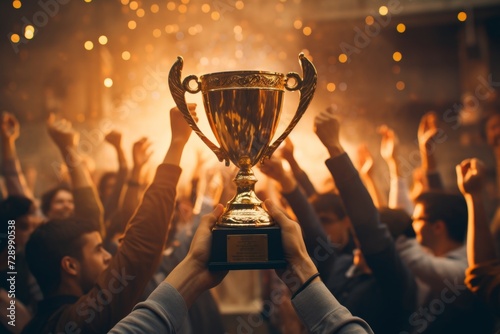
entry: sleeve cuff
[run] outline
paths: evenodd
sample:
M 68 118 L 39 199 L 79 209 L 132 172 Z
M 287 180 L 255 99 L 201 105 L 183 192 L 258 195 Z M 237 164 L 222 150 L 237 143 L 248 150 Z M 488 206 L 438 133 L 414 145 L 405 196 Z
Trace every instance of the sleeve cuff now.
M 184 300 L 177 290 L 168 283 L 163 281 L 150 295 L 147 300 L 136 305 L 134 309 L 146 308 L 153 312 L 160 318 L 169 323 L 171 323 L 176 333 L 179 332 L 183 324 L 188 311 L 187 306 Z

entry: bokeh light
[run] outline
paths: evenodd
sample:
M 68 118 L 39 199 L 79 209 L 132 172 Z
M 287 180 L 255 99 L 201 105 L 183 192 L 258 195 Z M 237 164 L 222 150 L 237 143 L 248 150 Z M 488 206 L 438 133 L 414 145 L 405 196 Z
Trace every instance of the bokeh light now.
M 394 52 L 392 58 L 393 56 L 393 60 L 397 62 L 401 61 L 402 57 L 402 55 L 399 51 L 395 51 L 397 52 Z

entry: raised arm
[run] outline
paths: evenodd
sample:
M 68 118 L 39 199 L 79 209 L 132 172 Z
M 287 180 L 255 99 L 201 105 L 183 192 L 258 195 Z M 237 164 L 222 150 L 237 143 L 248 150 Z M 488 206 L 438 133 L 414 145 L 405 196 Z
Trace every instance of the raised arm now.
M 382 193 L 380 189 L 377 185 L 374 178 L 374 161 L 372 156 L 366 144 L 361 144 L 358 148 L 358 155 L 357 164 L 358 170 L 363 181 L 368 191 L 371 196 L 375 206 L 378 208 L 387 206 L 387 201 L 385 197 Z
M 281 186 L 282 190 L 282 194 L 288 202 L 301 226 L 304 234 L 304 239 L 307 250 L 317 267 L 323 281 L 327 282 L 336 257 L 335 248 L 329 239 L 322 226 L 319 217 L 292 175 L 284 170 L 282 162 L 279 158 L 273 156 L 263 164 L 259 165 L 260 170 L 269 177 L 277 181 Z
M 466 159 L 456 166 L 457 178 L 457 183 L 460 190 L 464 196 L 467 204 L 468 216 L 467 249 L 467 253 L 469 268 L 483 262 L 496 259 L 494 243 L 490 230 L 483 203 L 484 201 L 482 194 L 485 175 L 485 169 L 484 164 L 479 160 L 474 158 L 472 159 Z
M 119 207 L 119 215 L 113 218 L 111 224 L 108 229 L 113 234 L 123 232 L 126 225 L 139 205 L 141 197 L 144 191 L 144 186 L 141 178 L 143 167 L 147 164 L 153 152 L 150 150 L 151 142 L 145 137 L 143 137 L 133 144 L 132 154 L 133 158 L 133 166 L 130 177 L 125 187 L 125 191 Z
M 296 180 L 308 198 L 316 194 L 317 194 L 316 190 L 304 170 L 300 166 L 296 160 L 294 156 L 294 146 L 290 138 L 287 137 L 285 140 L 285 143 L 282 150 L 281 150 L 283 158 L 288 162 L 291 168 L 293 174 Z
M 118 170 L 116 174 L 116 182 L 113 187 L 108 197 L 103 200 L 104 214 L 104 218 L 106 222 L 111 216 L 114 213 L 118 210 L 120 200 L 124 186 L 126 180 L 128 175 L 128 168 L 127 163 L 123 149 L 122 144 L 122 133 L 113 130 L 105 136 L 105 140 L 112 145 L 115 150 L 117 154 L 118 166 L 119 164 Z
M 97 191 L 83 158 L 78 150 L 79 138 L 79 134 L 66 119 L 56 119 L 55 115 L 51 114 L 47 122 L 48 133 L 58 148 L 67 167 L 71 180 L 73 191 L 75 206 L 75 216 L 84 217 L 90 222 L 96 225 L 97 229 L 103 234 L 105 233 L 104 226 L 102 205 L 99 199 Z
M 173 107 L 170 114 L 171 118 L 172 141 L 162 164 L 158 167 L 153 181 L 144 196 L 143 201 L 128 225 L 122 243 L 108 268 L 100 275 L 94 288 L 65 311 L 59 318 L 57 331 L 63 331 L 67 323 L 72 322 L 85 333 L 105 333 L 129 313 L 142 294 L 146 285 L 158 267 L 167 237 L 172 216 L 174 211 L 176 188 L 181 172 L 179 165 L 182 152 L 191 132 L 191 128 L 187 125 L 178 109 Z M 102 289 L 108 289 L 111 293 L 112 298 L 102 298 Z M 194 106 L 190 106 L 191 111 L 196 120 Z
M 402 319 L 413 310 L 416 297 L 415 290 L 416 285 L 413 277 L 401 259 L 396 251 L 394 242 L 386 225 L 381 223 L 378 212 L 368 192 L 362 182 L 359 175 L 342 146 L 339 139 L 340 124 L 331 112 L 327 110 L 319 114 L 314 120 L 315 132 L 330 154 L 330 158 L 325 162 L 335 181 L 346 210 L 358 238 L 362 252 L 372 272 L 378 279 L 380 285 L 386 292 L 388 298 L 393 298 L 395 303 L 402 306 L 400 310 L 402 314 L 395 318 Z
M 433 112 L 427 112 L 421 119 L 419 126 L 417 135 L 422 165 L 422 168 L 428 189 L 435 190 L 443 190 L 444 188 L 437 166 L 437 162 L 435 157 L 436 141 L 439 134 L 437 115 Z
M 13 114 L 4 111 L 1 116 L 1 123 L 0 128 L 2 151 L 2 172 L 5 178 L 5 184 L 8 195 L 20 195 L 34 200 L 33 192 L 29 189 L 18 158 L 15 143 L 20 134 L 20 126 L 18 121 Z
M 397 158 L 399 147 L 399 141 L 395 132 L 386 125 L 382 125 L 378 130 L 379 134 L 381 134 L 381 141 L 380 152 L 382 157 L 388 165 L 390 178 L 390 185 L 388 205 L 389 208 L 401 208 L 411 215 L 413 211 L 413 204 L 410 198 L 410 193 L 405 179 L 401 172 L 400 164 Z

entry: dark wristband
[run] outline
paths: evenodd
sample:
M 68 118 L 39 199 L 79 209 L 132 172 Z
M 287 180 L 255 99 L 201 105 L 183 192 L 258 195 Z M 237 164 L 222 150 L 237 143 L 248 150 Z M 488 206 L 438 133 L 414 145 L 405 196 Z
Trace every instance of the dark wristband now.
M 316 273 L 314 274 L 302 284 L 302 286 L 292 295 L 291 299 L 295 298 L 298 294 L 307 288 L 315 278 L 320 276 L 320 274 L 318 273 Z

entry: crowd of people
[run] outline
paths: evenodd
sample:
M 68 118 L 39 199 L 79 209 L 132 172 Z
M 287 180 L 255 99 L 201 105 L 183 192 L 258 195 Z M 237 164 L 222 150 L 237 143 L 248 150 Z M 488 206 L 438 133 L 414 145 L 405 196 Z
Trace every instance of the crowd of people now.
M 439 131 L 439 117 L 431 111 L 422 117 L 417 135 L 421 161 L 410 184 L 402 171 L 398 157 L 399 140 L 395 131 L 385 125 L 379 127 L 381 156 L 387 164 L 390 176 L 389 193 L 385 195 L 373 174 L 374 160 L 365 147 L 361 146 L 354 164 L 340 141 L 341 125 L 330 108 L 315 116 L 313 131 L 330 155 L 325 163 L 333 182 L 330 190 L 319 193 L 294 156 L 294 146 L 289 139 L 270 159 L 256 166 L 276 187 L 258 193 L 265 207 L 281 230 L 286 269 L 260 271 L 262 305 L 260 313 L 268 333 L 494 333 L 499 329 L 500 301 L 500 211 L 491 214 L 485 207 L 486 166 L 476 157 L 456 162 L 456 183 L 460 192 L 445 191 L 432 143 Z M 170 110 L 171 140 L 150 184 L 146 186 L 143 173 L 151 157 L 150 142 L 145 136 L 132 145 L 133 166 L 129 170 L 120 132 L 111 130 L 104 140 L 115 149 L 119 168 L 102 174 L 97 186 L 83 156 L 78 152 L 79 132 L 65 119 L 50 114 L 46 128 L 67 168 L 67 179 L 38 196 L 26 179 L 16 152 L 16 141 L 21 134 L 20 124 L 12 114 L 5 112 L 1 115 L 0 130 L 3 185 L 0 209 L 2 230 L 0 236 L 0 331 L 10 333 L 253 333 L 249 327 L 228 328 L 220 311 L 221 297 L 212 289 L 223 281 L 228 271 L 208 271 L 213 228 L 234 190 L 217 167 L 200 173 L 189 196 L 177 196 L 183 151 L 192 131 L 176 107 Z M 483 126 L 485 137 L 495 156 L 500 172 L 500 109 L 485 114 Z M 15 299 L 10 293 L 10 261 L 15 262 Z M 197 122 L 196 104 L 188 104 L 189 110 Z M 15 317 L 8 309 L 15 304 Z M 500 195 L 500 174 L 497 186 Z

